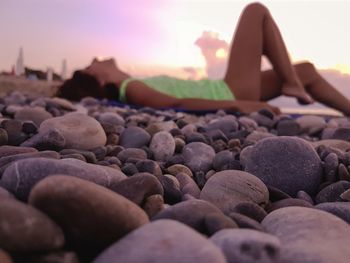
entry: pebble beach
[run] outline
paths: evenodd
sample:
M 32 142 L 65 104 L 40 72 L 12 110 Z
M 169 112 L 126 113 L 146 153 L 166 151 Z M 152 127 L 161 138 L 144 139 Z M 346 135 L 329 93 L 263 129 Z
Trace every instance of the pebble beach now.
M 294 116 L 285 114 L 277 116 L 265 109 L 248 115 L 229 114 L 221 110 L 200 116 L 172 110 L 138 109 L 113 106 L 107 101 L 87 97 L 76 103 L 60 98 L 39 95 L 31 96 L 15 91 L 0 97 L 0 262 L 67 263 L 87 262 L 100 263 L 134 263 L 138 262 L 167 263 L 187 263 L 191 262 L 214 263 L 315 263 L 348 263 L 350 259 L 350 118 L 307 115 Z

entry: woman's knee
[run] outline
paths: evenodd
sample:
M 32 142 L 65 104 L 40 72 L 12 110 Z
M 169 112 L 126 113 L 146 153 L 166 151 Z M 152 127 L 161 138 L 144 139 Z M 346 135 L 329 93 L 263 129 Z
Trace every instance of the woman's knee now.
M 301 73 L 311 74 L 312 73 L 316 72 L 316 68 L 315 67 L 311 62 L 307 61 L 305 62 L 303 62 L 295 65 L 296 70 Z
M 268 8 L 264 5 L 258 2 L 253 2 L 255 3 L 251 3 L 246 6 L 243 12 L 250 12 L 258 14 L 264 14 L 269 13 L 269 12 Z
M 304 85 L 308 85 L 318 78 L 319 74 L 318 76 L 317 71 L 315 67 L 312 63 L 308 62 L 304 62 L 295 65 L 295 69 L 297 73 L 297 74 Z

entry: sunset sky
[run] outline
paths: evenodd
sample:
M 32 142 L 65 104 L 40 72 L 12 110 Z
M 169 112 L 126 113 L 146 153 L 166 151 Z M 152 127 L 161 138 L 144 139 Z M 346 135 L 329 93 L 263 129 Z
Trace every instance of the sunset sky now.
M 0 70 L 9 70 L 16 59 L 20 46 L 23 46 L 25 65 L 43 70 L 49 65 L 59 72 L 63 58 L 67 60 L 69 71 L 86 66 L 93 56 L 106 57 L 115 57 L 120 65 L 133 73 L 146 74 L 165 73 L 189 77 L 195 69 L 199 72 L 206 67 L 206 61 L 202 55 L 201 50 L 195 43 L 197 39 L 204 36 L 222 40 L 229 44 L 240 14 L 245 5 L 252 1 L 218 0 L 0 0 Z M 274 0 L 276 1 L 262 1 L 270 10 L 282 32 L 293 61 L 305 59 L 310 60 L 319 68 L 331 68 L 350 74 L 350 0 L 334 1 Z M 217 52 L 219 60 L 226 61 L 227 50 L 223 49 Z M 224 71 L 224 66 L 218 71 Z

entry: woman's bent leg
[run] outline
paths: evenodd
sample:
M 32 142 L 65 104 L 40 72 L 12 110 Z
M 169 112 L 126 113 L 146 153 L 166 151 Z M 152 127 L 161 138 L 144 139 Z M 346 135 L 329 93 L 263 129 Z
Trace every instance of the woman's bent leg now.
M 250 100 L 259 101 L 261 98 L 260 90 L 261 82 L 260 76 L 261 72 L 260 68 L 261 64 L 261 57 L 263 54 L 263 35 L 262 26 L 265 14 L 265 7 L 259 4 L 250 4 L 245 9 L 241 15 L 232 43 L 229 57 L 228 66 L 224 80 L 229 86 L 238 100 Z
M 232 45 L 225 80 L 233 91 L 237 99 L 248 100 L 263 100 L 265 96 L 262 96 L 262 89 L 260 65 L 262 54 L 266 55 L 271 62 L 282 84 L 280 93 L 289 96 L 293 96 L 298 98 L 307 103 L 313 102 L 305 91 L 304 87 L 300 81 L 296 72 L 290 61 L 285 45 L 278 28 L 267 8 L 260 4 L 255 3 L 247 6 L 241 16 Z M 265 91 L 267 93 L 274 93 L 274 89 Z M 269 87 L 264 87 L 264 89 L 269 89 Z

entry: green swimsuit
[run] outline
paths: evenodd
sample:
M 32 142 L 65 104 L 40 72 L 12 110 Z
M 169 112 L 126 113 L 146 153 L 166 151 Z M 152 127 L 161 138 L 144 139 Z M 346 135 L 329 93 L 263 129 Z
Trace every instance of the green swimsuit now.
M 203 79 L 198 81 L 192 80 L 188 80 L 180 79 L 172 77 L 164 76 L 159 76 L 142 79 L 134 78 L 130 78 L 122 82 L 122 83 L 119 89 L 119 100 L 122 102 L 127 102 L 126 97 L 126 90 L 128 83 L 135 80 L 140 81 L 155 90 L 170 96 L 177 98 L 193 98 L 215 100 L 234 100 L 235 98 L 233 94 L 227 84 L 222 80 L 217 80 Z

